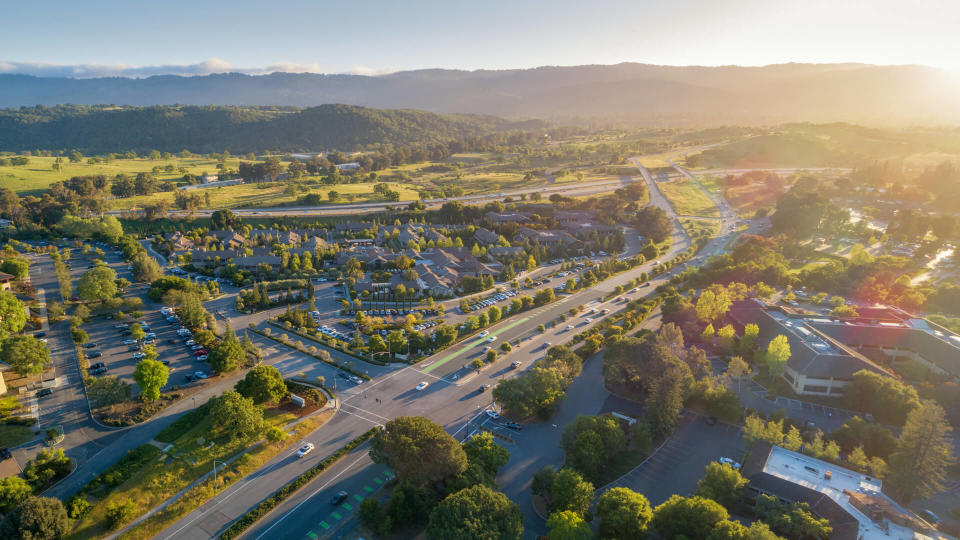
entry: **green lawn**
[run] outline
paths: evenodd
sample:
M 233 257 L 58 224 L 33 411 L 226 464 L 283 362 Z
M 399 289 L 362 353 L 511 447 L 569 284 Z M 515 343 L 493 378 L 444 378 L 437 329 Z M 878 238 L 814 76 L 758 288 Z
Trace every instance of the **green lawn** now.
M 325 185 L 310 185 L 310 191 L 292 195 L 285 193 L 285 185 L 281 183 L 263 183 L 261 184 L 244 184 L 204 189 L 194 191 L 202 196 L 206 193 L 210 194 L 212 208 L 266 207 L 292 203 L 308 193 L 317 193 L 328 199 L 330 191 L 335 191 L 340 195 L 337 204 L 376 202 L 385 200 L 381 195 L 373 191 L 374 183 Z M 174 192 L 160 192 L 147 196 L 138 196 L 122 199 L 111 200 L 111 208 L 119 210 L 145 206 L 165 199 L 173 208 Z M 419 200 L 419 195 L 412 184 L 389 183 L 390 189 L 400 192 L 400 201 Z
M 698 186 L 685 178 L 657 184 L 661 191 L 671 203 L 678 214 L 688 216 L 719 217 L 719 213 L 714 205 Z
M 719 176 L 711 175 L 706 176 L 698 176 L 697 179 L 703 187 L 712 193 L 718 195 L 722 194 L 723 184 L 722 180 Z
M 69 538 L 76 539 L 100 538 L 108 533 L 105 521 L 106 507 L 114 502 L 133 501 L 137 504 L 137 516 L 168 499 L 194 481 L 212 470 L 213 459 L 226 461 L 255 441 L 250 438 L 231 438 L 227 436 L 211 436 L 211 432 L 220 435 L 214 427 L 212 418 L 208 416 L 173 442 L 174 448 L 168 454 L 171 459 L 151 461 L 99 501 L 91 501 L 92 509 L 76 526 Z M 320 418 L 312 417 L 299 424 L 296 436 L 290 436 L 283 446 L 261 445 L 250 453 L 251 457 L 238 459 L 217 472 L 219 480 L 227 485 L 241 478 L 320 425 Z M 147 538 L 163 529 L 162 525 L 172 523 L 171 519 L 195 507 L 188 502 L 199 503 L 213 495 L 212 482 L 206 482 L 193 490 L 199 492 L 192 498 L 185 498 L 151 518 L 137 528 L 138 532 L 131 538 Z M 288 413 L 265 415 L 265 430 L 271 426 L 282 426 L 293 420 L 294 416 Z M 144 526 L 152 532 L 143 534 Z
M 31 427 L 18 425 L 8 425 L 0 424 L 0 447 L 13 447 L 18 446 L 32 440 L 34 436 L 34 432 Z
M 720 221 L 713 219 L 704 219 L 680 218 L 680 222 L 685 231 L 692 237 L 697 237 L 701 235 L 705 235 L 709 238 L 716 236 L 720 229 Z
M 74 176 L 105 175 L 110 178 L 118 174 L 123 173 L 133 176 L 140 172 L 151 172 L 154 167 L 158 166 L 162 168 L 169 164 L 175 167 L 185 167 L 190 174 L 200 175 L 205 172 L 213 174 L 217 172 L 216 161 L 200 157 L 193 157 L 184 159 L 152 160 L 141 158 L 129 160 L 117 159 L 110 163 L 88 164 L 84 162 L 71 164 L 65 157 L 62 165 L 64 169 L 60 172 L 53 170 L 54 157 L 30 157 L 30 162 L 23 166 L 0 166 L 0 187 L 7 187 L 19 193 L 34 192 L 45 189 L 52 183 L 68 179 Z M 156 177 L 163 180 L 182 178 L 184 173 L 176 171 L 158 173 Z M 237 170 L 239 159 L 231 159 L 226 162 L 228 168 Z

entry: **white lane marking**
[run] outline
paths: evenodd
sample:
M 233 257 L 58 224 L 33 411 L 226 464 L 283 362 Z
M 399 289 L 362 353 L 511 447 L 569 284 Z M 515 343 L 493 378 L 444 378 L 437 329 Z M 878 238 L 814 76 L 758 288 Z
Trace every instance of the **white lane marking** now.
M 367 453 L 359 457 L 342 471 L 336 475 L 309 495 L 300 503 L 277 520 L 254 540 L 259 540 L 265 536 L 274 527 L 281 522 L 288 516 L 295 513 L 300 507 L 306 503 L 318 493 L 323 490 L 338 478 L 349 470 L 361 460 L 368 458 Z
M 354 405 L 341 404 L 341 411 L 343 406 L 351 407 L 358 410 L 363 412 L 363 413 L 378 417 L 386 421 L 389 421 L 393 419 L 379 415 L 373 412 Z

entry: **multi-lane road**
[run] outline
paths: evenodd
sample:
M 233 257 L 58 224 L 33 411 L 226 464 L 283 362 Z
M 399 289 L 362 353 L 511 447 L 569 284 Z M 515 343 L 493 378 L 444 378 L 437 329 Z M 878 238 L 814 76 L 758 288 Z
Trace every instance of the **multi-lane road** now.
M 552 328 L 551 324 L 572 307 L 582 304 L 589 308 L 619 310 L 624 304 L 614 299 L 603 303 L 602 297 L 652 268 L 651 262 L 611 278 L 590 289 L 566 296 L 549 305 L 510 318 L 488 329 L 496 344 L 520 340 L 520 345 L 478 374 L 464 366 L 483 353 L 486 338 L 471 338 L 415 365 L 398 369 L 380 369 L 372 381 L 340 390 L 340 410 L 328 423 L 306 438 L 318 448 L 304 459 L 297 459 L 293 450 L 276 458 L 256 472 L 225 490 L 215 498 L 158 535 L 162 539 L 200 539 L 215 536 L 265 497 L 333 452 L 347 441 L 371 428 L 398 416 L 415 415 L 428 417 L 461 440 L 472 431 L 476 419 L 484 417 L 484 410 L 492 405 L 490 392 L 480 392 L 481 385 L 493 385 L 504 378 L 515 376 L 543 357 L 549 345 L 565 342 L 575 332 L 582 331 L 598 321 L 587 322 L 583 314 Z M 383 467 L 372 463 L 362 446 L 280 505 L 245 534 L 245 538 L 262 539 L 281 534 L 289 538 L 331 534 L 345 521 L 356 504 L 331 509 L 328 496 L 342 489 L 361 498 L 377 487 L 387 473 Z M 651 203 L 667 210 L 674 222 L 672 246 L 660 259 L 667 260 L 689 247 L 690 242 L 671 207 L 645 169 L 638 167 L 650 190 Z M 712 241 L 701 253 L 709 255 L 722 251 L 732 232 Z M 670 278 L 668 273 L 626 297 L 635 298 L 649 294 L 661 283 Z M 732 230 L 732 213 L 724 214 L 724 231 Z M 543 524 L 530 523 L 530 531 L 541 529 Z M 418 392 L 415 387 L 425 381 L 430 385 Z M 510 368 L 513 361 L 521 361 L 520 369 Z M 513 447 L 510 452 L 523 453 L 525 448 Z M 541 323 L 549 329 L 545 332 L 536 331 Z M 575 325 L 574 330 L 565 330 L 567 324 Z

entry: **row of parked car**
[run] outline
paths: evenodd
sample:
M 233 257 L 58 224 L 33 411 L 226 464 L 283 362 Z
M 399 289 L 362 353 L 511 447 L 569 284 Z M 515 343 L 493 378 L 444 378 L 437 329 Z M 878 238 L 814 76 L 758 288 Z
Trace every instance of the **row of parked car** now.
M 511 290 L 495 294 L 489 297 L 474 303 L 467 307 L 467 311 L 471 312 L 485 308 L 519 294 L 519 290 Z

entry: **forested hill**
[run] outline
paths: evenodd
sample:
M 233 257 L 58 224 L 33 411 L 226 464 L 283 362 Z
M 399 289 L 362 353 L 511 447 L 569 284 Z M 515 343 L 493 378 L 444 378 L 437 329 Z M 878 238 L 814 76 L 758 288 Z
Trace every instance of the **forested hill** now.
M 488 114 L 506 118 L 538 118 L 568 123 L 572 120 L 596 119 L 621 124 L 660 125 L 773 125 L 788 122 L 849 122 L 865 124 L 960 124 L 957 78 L 943 71 L 917 65 L 883 66 L 860 64 L 786 64 L 755 67 L 739 66 L 665 66 L 625 63 L 612 65 L 550 66 L 527 69 L 465 71 L 440 69 L 427 69 L 374 76 L 341 74 L 283 73 L 252 75 L 232 73 L 197 76 L 162 75 L 138 79 L 116 77 L 83 79 L 0 74 L 0 107 L 110 103 L 139 106 L 160 104 L 293 106 L 306 107 L 335 103 L 387 109 L 410 108 L 440 113 Z
M 491 116 L 469 115 L 445 115 L 416 110 L 382 110 L 344 105 L 323 105 L 305 109 L 286 107 L 163 106 L 142 107 L 78 106 L 36 107 L 0 110 L 0 151 L 75 149 L 90 154 L 133 150 L 139 152 L 154 150 L 175 152 L 186 149 L 196 152 L 220 152 L 226 150 L 237 153 L 271 150 L 283 152 L 314 151 L 329 149 L 355 150 L 368 145 L 430 143 L 486 135 L 496 132 L 544 127 L 540 121 L 512 122 Z

